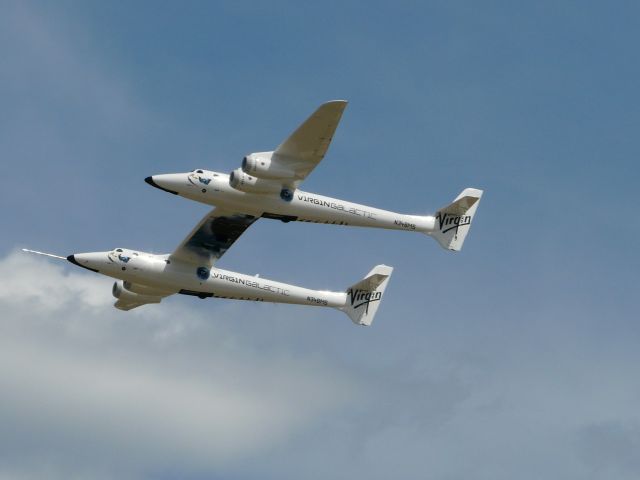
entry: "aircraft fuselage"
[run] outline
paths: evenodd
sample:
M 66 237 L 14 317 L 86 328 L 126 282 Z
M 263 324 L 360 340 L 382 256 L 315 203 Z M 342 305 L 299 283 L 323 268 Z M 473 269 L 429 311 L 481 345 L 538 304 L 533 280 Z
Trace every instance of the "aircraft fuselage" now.
M 232 187 L 227 174 L 203 170 L 193 172 L 177 174 L 155 175 L 146 179 L 147 183 L 164 190 L 204 204 L 261 217 L 281 220 L 285 222 L 294 221 L 379 228 L 420 232 L 428 234 L 434 231 L 436 223 L 435 217 L 431 216 L 407 215 L 354 203 L 300 190 L 279 190 L 271 192 L 258 193 L 242 191 Z
M 175 293 L 197 296 L 203 298 L 211 297 L 328 307 L 340 308 L 346 306 L 347 294 L 342 292 L 318 291 L 263 278 L 206 266 L 197 266 L 168 259 L 168 255 L 157 255 L 120 248 L 109 252 L 98 252 L 75 254 L 68 257 L 69 261 L 79 266 L 114 278 L 135 286 L 133 292 L 145 295 L 169 295 Z

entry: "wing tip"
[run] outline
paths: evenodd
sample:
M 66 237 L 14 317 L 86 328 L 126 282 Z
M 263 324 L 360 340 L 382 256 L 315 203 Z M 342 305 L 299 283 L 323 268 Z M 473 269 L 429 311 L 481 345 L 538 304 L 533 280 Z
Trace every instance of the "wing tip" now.
M 336 128 L 349 102 L 345 100 L 329 100 L 329 101 L 322 103 L 311 116 L 309 119 L 316 117 L 316 120 L 320 119 L 327 120 L 331 119 L 330 122 L 335 123 L 333 131 Z

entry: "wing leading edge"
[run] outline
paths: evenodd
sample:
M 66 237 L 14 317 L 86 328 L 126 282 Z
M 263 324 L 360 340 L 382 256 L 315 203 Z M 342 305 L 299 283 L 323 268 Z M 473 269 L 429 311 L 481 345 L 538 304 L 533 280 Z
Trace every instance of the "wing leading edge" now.
M 335 100 L 324 103 L 283 142 L 273 153 L 278 163 L 294 171 L 298 183 L 306 178 L 325 156 L 344 111 L 347 105 L 347 101 L 341 100 Z

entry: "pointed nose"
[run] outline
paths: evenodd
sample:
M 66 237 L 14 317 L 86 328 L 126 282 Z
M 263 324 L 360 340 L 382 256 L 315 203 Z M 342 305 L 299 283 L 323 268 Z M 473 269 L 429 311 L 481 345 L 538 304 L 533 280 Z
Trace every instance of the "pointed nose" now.
M 172 175 L 157 175 L 155 176 L 150 176 L 145 178 L 145 182 L 154 187 L 172 194 L 177 195 L 179 193 L 175 191 L 168 188 L 171 183 L 171 179 L 166 178 Z
M 75 254 L 67 256 L 67 260 L 70 262 L 82 268 L 84 268 L 94 272 L 98 272 L 98 270 L 88 266 L 89 262 L 89 258 L 84 258 L 88 256 L 87 254 Z

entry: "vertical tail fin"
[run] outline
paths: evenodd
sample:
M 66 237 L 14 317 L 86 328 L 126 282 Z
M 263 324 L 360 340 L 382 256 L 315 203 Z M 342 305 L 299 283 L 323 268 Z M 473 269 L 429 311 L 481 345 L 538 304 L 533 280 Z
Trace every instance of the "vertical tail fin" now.
M 434 231 L 430 233 L 440 244 L 445 249 L 456 251 L 460 251 L 470 228 L 472 221 L 484 191 L 472 188 L 467 188 L 449 205 L 443 208 L 436 213 Z
M 353 285 L 346 290 L 346 304 L 339 309 L 346 313 L 355 324 L 367 326 L 371 324 L 376 313 L 392 272 L 394 268 L 384 265 L 378 265 L 371 270 L 364 279 Z

